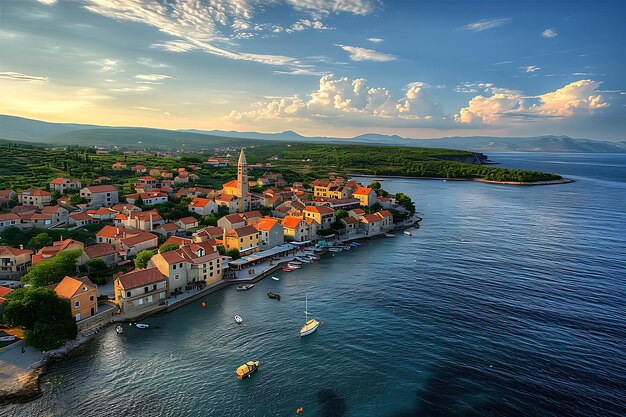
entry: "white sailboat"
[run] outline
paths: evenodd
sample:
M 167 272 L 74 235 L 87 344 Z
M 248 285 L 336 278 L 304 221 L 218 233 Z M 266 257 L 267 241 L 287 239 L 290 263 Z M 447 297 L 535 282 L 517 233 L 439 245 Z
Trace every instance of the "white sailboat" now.
M 310 334 L 316 331 L 320 324 L 320 322 L 314 319 L 308 320 L 308 295 L 309 294 L 305 295 L 305 325 L 301 328 L 300 333 L 300 337 L 305 336 Z

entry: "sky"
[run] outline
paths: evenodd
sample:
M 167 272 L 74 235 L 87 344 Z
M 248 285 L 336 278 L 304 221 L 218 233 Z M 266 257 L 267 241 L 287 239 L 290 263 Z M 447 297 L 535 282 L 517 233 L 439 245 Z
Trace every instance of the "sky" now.
M 292 130 L 307 136 L 350 137 L 365 133 L 393 134 L 414 138 L 461 136 L 533 136 L 550 134 L 615 141 L 626 140 L 626 24 L 626 1 L 563 1 L 275 0 L 0 0 L 0 113 L 49 121 L 163 128 L 273 132 Z

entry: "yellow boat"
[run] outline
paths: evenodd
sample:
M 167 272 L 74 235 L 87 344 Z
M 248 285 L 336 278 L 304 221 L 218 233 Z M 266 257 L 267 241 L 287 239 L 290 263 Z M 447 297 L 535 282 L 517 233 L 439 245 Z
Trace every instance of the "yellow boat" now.
M 259 365 L 259 361 L 248 361 L 248 362 L 240 366 L 235 372 L 238 378 L 238 379 L 242 380 L 245 377 L 250 377 L 252 373 L 253 373 L 258 369 Z

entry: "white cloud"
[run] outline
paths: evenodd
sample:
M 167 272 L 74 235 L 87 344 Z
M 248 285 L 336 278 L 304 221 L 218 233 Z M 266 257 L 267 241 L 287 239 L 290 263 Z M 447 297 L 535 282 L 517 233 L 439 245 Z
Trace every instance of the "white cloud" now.
M 53 5 L 57 3 L 57 0 L 36 0 L 40 3 L 46 5 Z
M 13 81 L 27 81 L 44 82 L 48 82 L 48 77 L 38 76 L 27 75 L 22 73 L 14 72 L 0 72 L 0 79 L 12 80 Z
M 288 32 L 303 31 L 309 28 L 317 30 L 324 30 L 333 29 L 326 26 L 320 21 L 318 20 L 301 19 L 297 22 L 293 23 L 287 31 Z
M 164 68 L 168 67 L 168 65 L 163 63 L 153 61 L 152 59 L 144 57 L 140 57 L 137 61 L 139 64 L 153 68 Z
M 295 68 L 297 69 L 293 69 L 285 71 L 273 71 L 274 74 L 296 75 L 315 76 L 327 75 L 329 73 L 326 71 L 319 71 L 311 69 L 301 68 Z
M 520 91 L 492 88 L 492 95 L 488 97 L 480 95 L 471 99 L 467 107 L 462 108 L 455 118 L 458 123 L 496 124 L 501 121 L 504 116 L 543 117 L 572 117 L 578 112 L 595 110 L 609 105 L 596 90 L 600 86 L 600 82 L 589 80 L 578 80 L 554 91 L 533 97 L 524 96 Z M 533 100 L 538 102 L 533 104 Z
M 336 46 L 338 46 L 350 54 L 350 59 L 354 61 L 368 61 L 383 62 L 394 61 L 399 59 L 393 55 L 388 54 L 369 49 L 358 47 L 337 44 Z
M 558 36 L 557 32 L 550 28 L 548 28 L 543 31 L 541 35 L 545 38 L 553 38 L 557 36 Z
M 151 87 L 147 85 L 138 85 L 140 86 L 129 87 L 125 87 L 110 89 L 111 90 L 109 91 L 126 93 L 131 92 L 144 92 L 152 90 L 152 87 Z
M 310 11 L 322 14 L 337 13 L 343 12 L 358 15 L 365 15 L 371 13 L 375 8 L 375 0 L 287 0 L 287 2 L 297 9 Z
M 96 60 L 89 62 L 92 64 L 99 66 L 101 71 L 104 72 L 117 72 L 121 71 L 119 68 L 120 61 L 116 59 L 113 59 L 105 58 L 103 59 Z
M 172 78 L 171 76 L 159 74 L 138 74 L 133 77 L 144 81 L 158 81 Z
M 161 49 L 170 52 L 187 52 L 196 49 L 195 46 L 187 42 L 180 40 L 176 40 L 172 41 L 167 41 L 165 42 L 153 44 L 149 47 Z
M 529 65 L 531 66 L 521 67 L 518 69 L 522 72 L 528 73 L 532 73 L 537 71 L 541 69 L 540 67 L 533 65 Z
M 369 38 L 367 39 L 369 42 L 376 43 L 380 43 L 384 41 L 382 38 Z
M 453 90 L 454 92 L 463 93 L 477 93 L 481 91 L 487 92 L 491 92 L 491 88 L 495 85 L 493 83 L 475 82 L 465 82 L 456 86 Z
M 507 18 L 497 18 L 493 19 L 482 19 L 478 21 L 468 24 L 460 29 L 478 32 L 476 31 L 482 31 L 498 27 L 508 23 L 511 20 Z
M 435 120 L 441 121 L 444 115 L 441 106 L 430 98 L 423 87 L 424 83 L 417 82 L 410 86 L 401 99 L 395 100 L 388 89 L 381 87 L 370 87 L 364 78 L 352 79 L 345 77 L 336 79 L 333 75 L 326 75 L 320 78 L 318 89 L 310 94 L 304 99 L 298 96 L 274 98 L 266 102 L 255 103 L 253 110 L 245 112 L 233 110 L 227 118 L 237 122 L 243 121 L 281 119 L 336 119 L 356 121 L 360 123 L 411 122 L 418 122 Z

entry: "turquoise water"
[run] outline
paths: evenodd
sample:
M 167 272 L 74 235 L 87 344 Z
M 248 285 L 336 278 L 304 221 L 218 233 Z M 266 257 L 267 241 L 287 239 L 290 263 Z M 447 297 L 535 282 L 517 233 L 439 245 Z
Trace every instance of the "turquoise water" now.
M 151 329 L 126 328 L 122 336 L 109 327 L 69 360 L 53 365 L 42 381 L 43 396 L 31 403 L 0 408 L 1 415 L 49 416 L 135 415 L 140 416 L 290 416 L 303 406 L 303 416 L 382 416 L 386 417 L 479 416 L 625 416 L 626 276 L 626 155 L 490 154 L 505 166 L 553 171 L 575 179 L 576 183 L 556 186 L 522 187 L 463 182 L 395 179 L 384 182 L 385 189 L 410 193 L 424 219 L 414 236 L 375 240 L 290 273 L 276 272 L 281 281 L 265 280 L 246 293 L 230 288 L 206 297 L 206 309 L 198 302 L 166 315 L 146 319 Z M 324 323 L 315 334 L 301 339 L 297 333 L 304 320 L 304 299 L 308 292 L 309 310 Z M 250 359 L 262 362 L 259 370 L 250 380 L 238 381 L 233 371 L 241 364 Z M 281 302 L 266 297 L 269 290 L 281 293 Z M 235 313 L 243 316 L 245 325 L 234 324 Z

